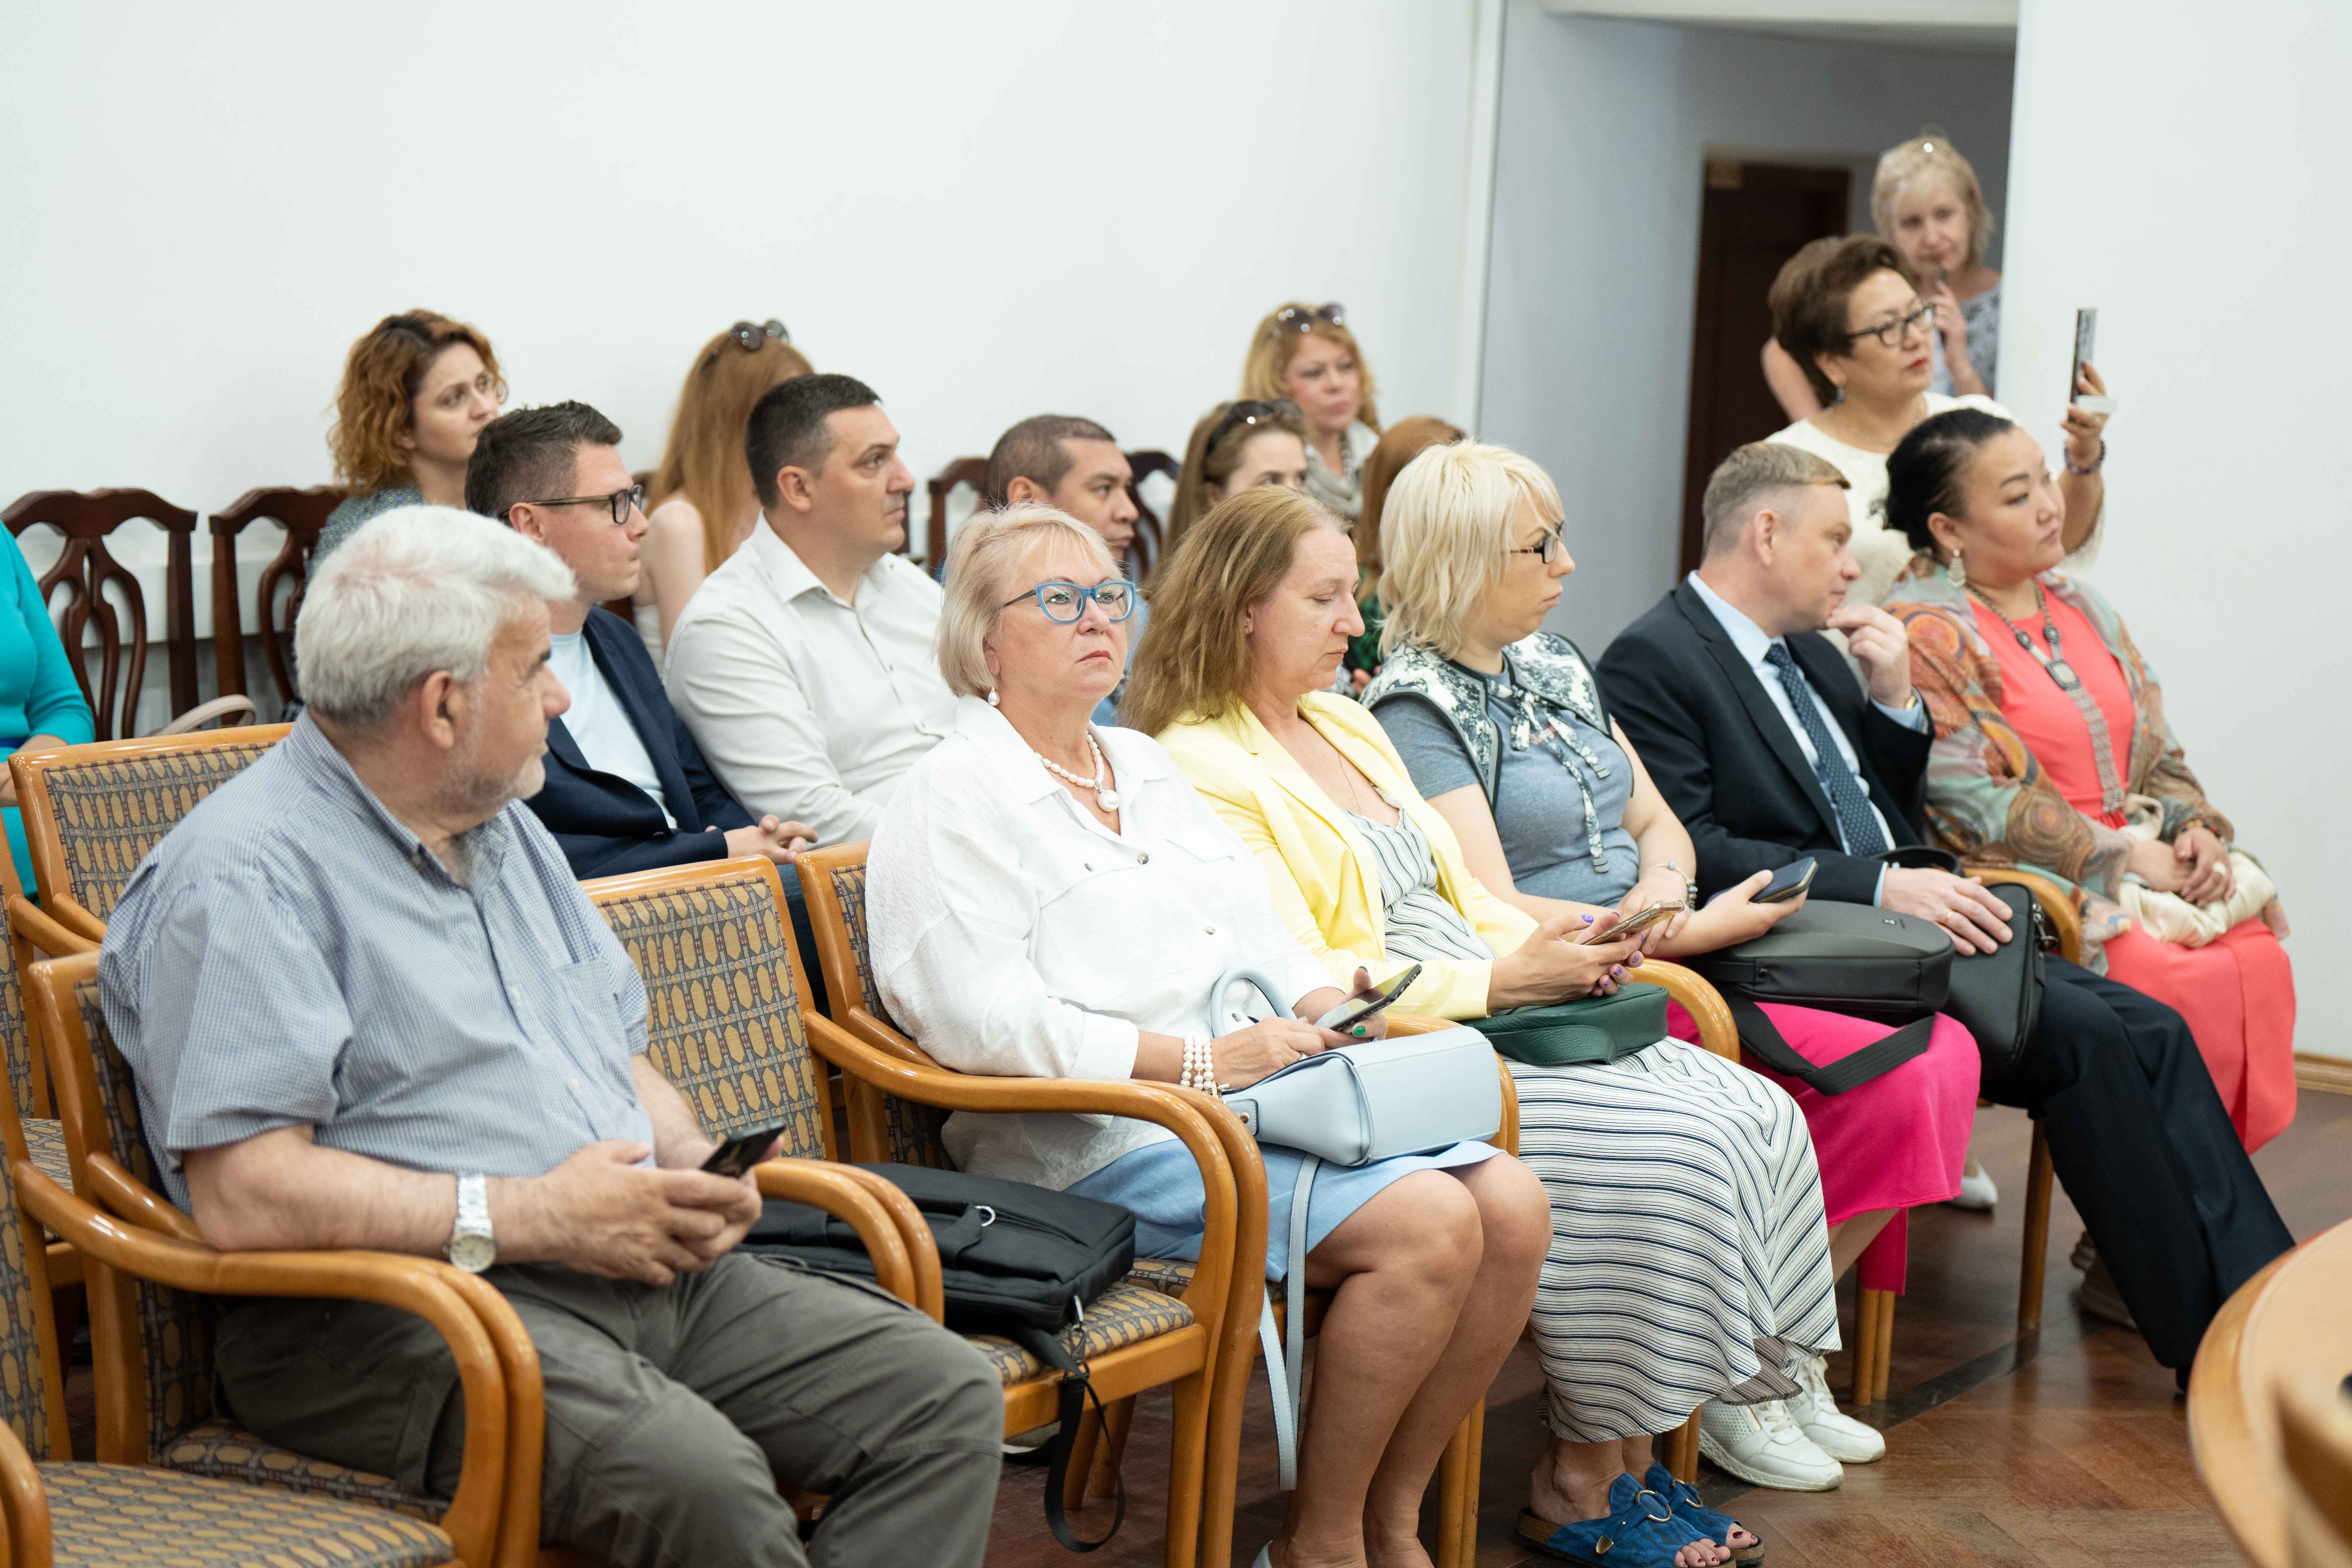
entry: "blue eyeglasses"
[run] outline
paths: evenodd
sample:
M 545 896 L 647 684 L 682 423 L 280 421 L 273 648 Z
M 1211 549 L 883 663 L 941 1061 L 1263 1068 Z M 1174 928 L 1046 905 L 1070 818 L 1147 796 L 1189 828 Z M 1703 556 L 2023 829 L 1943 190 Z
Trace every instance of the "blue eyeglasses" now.
M 1138 585 L 1121 578 L 1087 586 L 1063 581 L 1045 582 L 1004 603 L 1005 608 L 1034 598 L 1049 619 L 1061 624 L 1076 623 L 1082 617 L 1088 599 L 1099 605 L 1108 619 L 1118 623 L 1131 616 L 1137 603 Z

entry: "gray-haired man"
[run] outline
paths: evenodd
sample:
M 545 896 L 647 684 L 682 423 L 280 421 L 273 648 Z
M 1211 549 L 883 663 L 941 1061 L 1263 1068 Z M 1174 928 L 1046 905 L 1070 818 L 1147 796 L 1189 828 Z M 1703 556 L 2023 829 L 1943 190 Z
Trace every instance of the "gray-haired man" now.
M 555 841 L 519 801 L 540 789 L 547 723 L 568 701 L 549 668 L 548 602 L 572 595 L 571 574 L 553 554 L 492 522 L 448 508 L 386 512 L 357 531 L 311 584 L 296 636 L 309 709 L 284 742 L 194 809 L 141 866 L 110 922 L 100 973 L 108 1022 L 131 1067 L 169 1188 L 215 1245 L 234 1248 L 360 1247 L 452 1258 L 501 1289 L 538 1346 L 548 1402 L 542 1532 L 615 1563 L 981 1563 L 998 1467 L 1002 1402 L 996 1377 L 961 1340 L 878 1294 L 730 1255 L 761 1206 L 752 1184 L 697 1169 L 714 1145 L 646 1056 L 646 996 L 635 967 L 580 889 Z M 407 1313 L 371 1305 L 269 1300 L 240 1306 L 220 1323 L 216 1365 L 233 1414 L 269 1439 L 448 1497 L 463 1454 L 455 1370 L 440 1337 Z M 778 1482 L 834 1499 L 807 1552 Z

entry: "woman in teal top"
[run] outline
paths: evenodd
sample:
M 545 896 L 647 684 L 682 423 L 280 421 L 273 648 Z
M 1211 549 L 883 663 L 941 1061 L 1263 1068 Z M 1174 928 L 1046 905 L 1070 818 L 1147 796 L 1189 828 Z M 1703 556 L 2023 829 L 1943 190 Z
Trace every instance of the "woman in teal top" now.
M 32 573 L 13 535 L 0 530 L 0 540 L 5 540 L 5 559 L 0 561 L 0 742 L 9 752 L 91 742 L 95 737 L 94 716 L 82 694 Z M 0 803 L 5 803 L 5 829 L 18 879 L 27 895 L 34 894 L 35 881 L 28 847 L 16 806 L 13 776 L 0 781 Z

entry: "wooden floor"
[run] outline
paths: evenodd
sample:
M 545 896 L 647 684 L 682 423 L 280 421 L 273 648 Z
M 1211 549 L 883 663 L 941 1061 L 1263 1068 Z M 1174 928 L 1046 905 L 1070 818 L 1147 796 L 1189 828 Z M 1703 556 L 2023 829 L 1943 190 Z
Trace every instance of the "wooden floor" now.
M 1938 1208 L 1914 1215 L 1909 1293 L 1898 1306 L 1888 1399 L 1860 1415 L 1887 1432 L 1889 1455 L 1879 1466 L 1850 1467 L 1841 1490 L 1813 1496 L 1756 1490 L 1707 1468 L 1702 1489 L 1763 1535 L 1774 1568 L 1886 1568 L 1886 1564 L 1933 1563 L 1941 1568 L 2085 1568 L 2096 1563 L 2182 1568 L 2242 1563 L 2210 1507 L 2189 1457 L 2182 1399 L 2135 1334 L 2083 1318 L 2072 1300 L 2078 1277 L 2065 1261 L 2081 1225 L 2061 1192 L 2054 1203 L 2043 1330 L 2032 1343 L 2018 1344 L 2013 1330 L 2029 1121 L 2020 1110 L 1980 1110 L 1976 1145 L 2004 1195 L 1990 1216 Z M 2294 1234 L 2301 1239 L 2352 1215 L 2352 1096 L 2305 1092 L 2295 1123 L 2256 1159 Z M 1558 1561 L 1526 1550 L 1512 1530 L 1541 1438 L 1537 1414 L 1540 1378 L 1530 1347 L 1522 1342 L 1491 1393 L 1482 1488 L 1479 1568 Z M 1145 1402 L 1129 1454 L 1129 1518 L 1117 1541 L 1084 1561 L 1092 1568 L 1139 1568 L 1161 1562 L 1167 1406 Z M 1245 1568 L 1279 1521 L 1269 1413 L 1261 1377 L 1248 1415 L 1234 1563 Z M 1040 1471 L 1008 1468 L 988 1557 L 1003 1568 L 1042 1568 L 1072 1559 L 1053 1543 L 1042 1522 Z M 1089 1537 L 1108 1526 L 1109 1505 L 1095 1501 L 1072 1520 Z M 1832 1359 L 1832 1387 L 1847 1381 L 1843 1356 Z

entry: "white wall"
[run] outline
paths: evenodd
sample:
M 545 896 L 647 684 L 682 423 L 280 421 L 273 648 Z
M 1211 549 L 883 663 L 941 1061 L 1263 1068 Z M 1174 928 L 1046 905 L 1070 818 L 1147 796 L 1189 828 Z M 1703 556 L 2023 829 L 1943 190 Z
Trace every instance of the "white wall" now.
M 251 484 L 324 481 L 326 415 L 347 344 L 384 313 L 421 304 L 476 322 L 492 337 L 519 403 L 583 397 L 622 424 L 632 465 L 651 466 L 693 350 L 732 320 L 780 316 L 819 368 L 856 374 L 881 391 L 919 477 L 1046 408 L 1102 418 L 1129 444 L 1181 447 L 1197 414 L 1234 389 L 1251 326 L 1283 297 L 1344 300 L 1394 409 L 1445 406 L 1451 399 L 1472 36 L 1469 0 L 1202 0 L 1175 8 L 1028 0 L 858 5 L 412 1 L 395 10 L 267 1 L 234 5 L 90 5 L 14 7 L 0 78 L 0 491 L 138 484 L 199 510 L 224 505 Z
M 2341 958 L 2352 936 L 2352 844 L 2342 805 L 2351 773 L 2342 561 L 2352 526 L 2341 404 L 2352 329 L 2332 287 L 2352 237 L 2341 127 L 2344 75 L 2352 65 L 2352 12 L 2338 0 L 2252 0 L 2221 8 L 2196 0 L 2025 0 L 2021 26 L 2001 373 L 2003 399 L 2037 432 L 2058 417 L 2076 307 L 2100 308 L 2099 363 L 2121 405 L 2111 426 L 2106 534 L 2092 579 L 2114 599 L 2164 685 L 2167 714 L 2204 785 L 2280 885 L 2294 922 L 2301 1049 L 2352 1057 L 2352 983 Z
M 1855 226 L 1867 228 L 1867 184 L 1878 153 L 1931 122 L 1942 124 L 1977 166 L 1991 207 L 2001 210 L 2009 154 L 2010 62 L 2002 58 L 1784 39 L 1723 30 L 1549 14 L 1523 0 L 1511 6 L 1506 44 L 1481 435 L 1525 452 L 1547 467 L 1568 499 L 1570 543 L 1579 564 L 1551 623 L 1594 654 L 1671 585 L 1677 560 L 1704 162 L 1710 149 L 1855 167 Z

